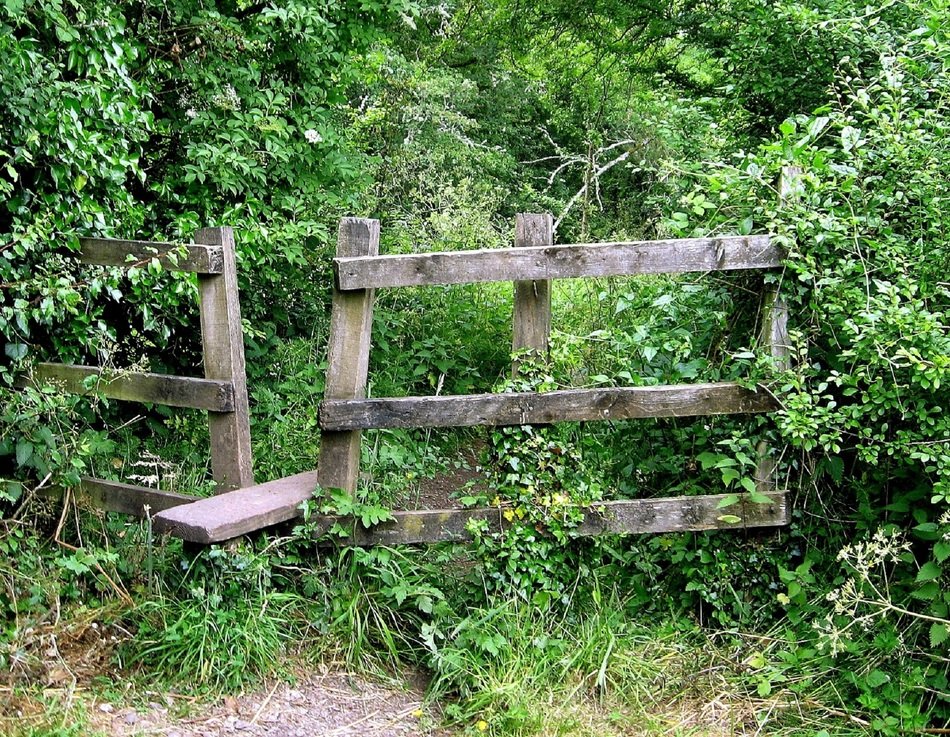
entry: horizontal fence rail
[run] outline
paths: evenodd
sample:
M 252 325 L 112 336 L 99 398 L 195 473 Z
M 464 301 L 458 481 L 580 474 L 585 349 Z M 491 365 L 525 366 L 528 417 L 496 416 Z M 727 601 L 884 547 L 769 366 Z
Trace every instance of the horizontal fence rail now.
M 685 497 L 607 501 L 586 508 L 584 519 L 574 531 L 578 537 L 604 534 L 636 534 L 779 526 L 789 523 L 785 492 L 772 492 L 764 495 L 769 502 L 757 503 L 744 499 L 725 508 L 720 506 L 729 495 L 708 495 Z M 167 509 L 153 517 L 154 530 L 169 533 L 189 541 L 208 544 L 225 541 L 250 532 L 301 517 L 301 503 L 311 498 L 317 486 L 316 473 L 309 472 Z M 323 536 L 337 523 L 351 526 L 351 536 L 343 542 L 361 545 L 425 543 L 471 539 L 466 527 L 471 520 L 486 520 L 495 530 L 505 526 L 503 508 L 492 508 L 404 511 L 393 511 L 393 519 L 366 529 L 348 517 L 322 516 L 312 519 L 315 537 Z
M 116 512 L 141 517 L 153 515 L 174 507 L 195 502 L 199 497 L 158 490 L 153 488 L 83 476 L 79 486 L 79 493 L 97 508 L 107 511 Z
M 50 363 L 40 363 L 35 367 L 32 376 L 35 381 L 46 383 L 59 383 L 69 392 L 82 394 L 93 391 L 111 399 L 200 409 L 216 412 L 233 412 L 235 405 L 234 385 L 226 381 L 148 373 L 117 372 L 90 366 Z M 90 377 L 96 377 L 96 382 L 93 389 L 86 389 L 86 382 Z
M 169 270 L 205 274 L 221 274 L 224 270 L 224 252 L 222 246 L 193 244 L 182 244 L 128 240 L 89 238 L 80 238 L 79 260 L 84 264 L 122 267 L 145 266 L 153 259 L 158 259 L 162 267 Z
M 773 268 L 781 265 L 785 252 L 767 235 L 664 240 L 540 246 L 515 248 L 382 256 L 339 257 L 334 260 L 338 288 L 343 291 L 373 288 L 456 284 L 499 281 L 545 280 L 550 279 Z
M 519 393 L 342 400 L 324 400 L 321 404 L 319 418 L 321 429 L 329 431 L 425 427 L 448 427 L 544 424 L 566 421 L 593 421 L 771 412 L 779 407 L 772 395 L 764 390 L 754 391 L 730 382 L 704 384 L 562 390 L 539 393 Z
M 607 534 L 641 534 L 772 527 L 788 525 L 788 511 L 784 492 L 767 493 L 768 503 L 755 503 L 745 500 L 723 509 L 719 507 L 727 495 L 606 501 L 585 509 L 584 518 L 572 532 L 573 536 L 586 537 Z M 337 522 L 349 530 L 349 536 L 339 541 L 348 545 L 386 545 L 465 541 L 473 539 L 468 526 L 473 521 L 485 521 L 492 532 L 509 526 L 500 508 L 440 510 L 395 511 L 391 520 L 366 528 L 350 518 L 328 516 L 316 518 L 313 534 L 316 538 L 325 535 Z M 323 543 L 330 544 L 334 541 L 323 539 Z

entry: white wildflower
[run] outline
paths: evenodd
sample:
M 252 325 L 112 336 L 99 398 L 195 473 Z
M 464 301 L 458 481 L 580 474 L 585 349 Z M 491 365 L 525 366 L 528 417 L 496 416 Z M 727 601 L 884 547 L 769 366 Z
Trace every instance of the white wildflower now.
M 190 119 L 193 119 L 197 117 L 197 112 L 194 108 L 190 108 L 185 112 L 185 116 Z
M 213 104 L 217 107 L 226 110 L 239 110 L 241 107 L 241 100 L 232 84 L 226 84 L 221 92 L 213 97 Z
M 313 129 L 309 129 L 304 132 L 304 136 L 308 143 L 314 144 L 321 143 L 324 139 L 317 130 Z

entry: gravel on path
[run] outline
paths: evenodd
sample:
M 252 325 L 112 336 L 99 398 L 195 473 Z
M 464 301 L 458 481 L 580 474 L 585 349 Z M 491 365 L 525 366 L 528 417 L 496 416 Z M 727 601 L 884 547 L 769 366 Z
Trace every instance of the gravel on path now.
M 163 703 L 153 702 L 139 709 L 122 708 L 103 702 L 93 706 L 93 727 L 112 737 L 135 737 L 160 734 L 166 737 L 327 737 L 420 735 L 430 737 L 449 737 L 450 733 L 438 727 L 438 716 L 434 709 L 424 704 L 422 690 L 416 687 L 403 690 L 371 682 L 360 676 L 326 669 L 312 673 L 301 673 L 291 682 L 279 681 L 268 684 L 256 691 L 238 696 L 227 696 L 207 704 L 195 704 L 185 709 L 172 695 L 164 697 Z

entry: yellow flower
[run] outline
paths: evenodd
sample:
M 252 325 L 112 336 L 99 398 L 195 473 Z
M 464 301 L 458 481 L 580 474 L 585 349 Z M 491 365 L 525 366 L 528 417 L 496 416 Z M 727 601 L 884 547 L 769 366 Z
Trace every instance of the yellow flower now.
M 478 731 L 483 732 L 487 731 L 488 727 L 489 727 L 488 723 L 484 720 L 480 720 L 476 722 L 475 726 Z

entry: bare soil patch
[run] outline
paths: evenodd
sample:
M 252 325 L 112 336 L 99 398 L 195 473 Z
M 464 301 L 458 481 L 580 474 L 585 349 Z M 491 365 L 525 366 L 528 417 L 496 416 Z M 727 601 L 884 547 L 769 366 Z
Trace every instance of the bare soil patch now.
M 208 704 L 192 704 L 184 697 L 168 695 L 137 709 L 130 707 L 120 708 L 106 701 L 92 705 L 92 727 L 112 737 L 134 737 L 149 735 L 162 735 L 166 737 L 326 737 L 422 735 L 432 737 L 448 737 L 451 733 L 438 727 L 438 714 L 433 708 L 424 704 L 421 686 L 411 685 L 403 689 L 372 682 L 356 675 L 318 666 L 315 672 L 299 672 L 291 681 L 274 681 L 246 694 L 224 697 Z

